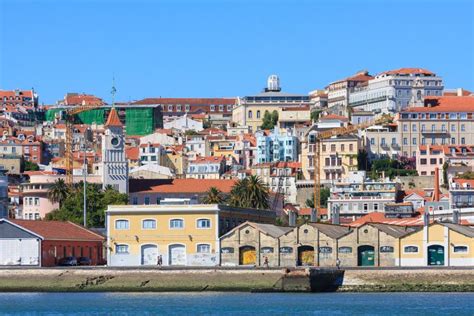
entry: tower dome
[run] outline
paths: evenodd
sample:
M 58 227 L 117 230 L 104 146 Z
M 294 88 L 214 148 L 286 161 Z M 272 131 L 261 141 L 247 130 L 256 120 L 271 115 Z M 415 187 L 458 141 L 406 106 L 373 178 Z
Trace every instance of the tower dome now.
M 276 75 L 270 75 L 267 80 L 267 86 L 266 91 L 277 91 L 275 92 L 281 91 L 279 79 L 280 78 Z

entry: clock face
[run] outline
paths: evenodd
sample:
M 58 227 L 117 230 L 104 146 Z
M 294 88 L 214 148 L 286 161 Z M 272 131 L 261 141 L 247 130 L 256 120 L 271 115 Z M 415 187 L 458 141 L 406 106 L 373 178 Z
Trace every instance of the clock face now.
M 119 145 L 120 143 L 120 139 L 117 137 L 113 137 L 111 140 L 111 144 L 115 147 Z

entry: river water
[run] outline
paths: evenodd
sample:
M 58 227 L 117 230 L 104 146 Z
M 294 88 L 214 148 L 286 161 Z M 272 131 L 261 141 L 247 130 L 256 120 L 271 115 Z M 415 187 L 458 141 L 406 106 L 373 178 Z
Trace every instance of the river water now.
M 295 314 L 312 315 L 474 315 L 474 293 L 324 293 L 320 294 L 312 293 L 260 293 L 256 294 L 246 293 L 238 293 L 207 292 L 203 293 L 0 293 L 0 315 L 250 315 L 291 315 Z

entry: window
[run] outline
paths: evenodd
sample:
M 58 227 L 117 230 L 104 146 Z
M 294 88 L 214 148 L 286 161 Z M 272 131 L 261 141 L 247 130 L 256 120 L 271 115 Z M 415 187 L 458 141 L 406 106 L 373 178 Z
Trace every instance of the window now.
M 150 203 L 150 198 L 149 197 L 145 197 L 144 199 L 144 203 L 145 205 L 149 205 Z
M 390 246 L 381 246 L 380 248 L 380 252 L 383 253 L 393 253 L 394 251 L 394 247 Z
M 392 138 L 392 143 L 391 141 L 392 145 L 396 145 L 397 143 L 396 138 Z
M 293 253 L 293 248 L 291 247 L 280 247 L 280 254 L 288 254 Z
M 408 126 L 409 125 L 405 124 L 403 126 L 403 131 L 406 132 L 408 131 Z
M 349 151 L 353 151 L 353 144 L 349 144 Z
M 466 246 L 454 246 L 453 249 L 454 253 L 467 253 L 468 251 L 468 247 Z
M 197 253 L 210 253 L 210 245 L 208 244 L 198 244 L 197 247 Z
M 350 247 L 339 247 L 338 252 L 341 253 L 352 253 L 352 248 Z
M 128 254 L 128 245 L 121 244 L 117 244 L 119 245 L 116 245 L 116 253 L 119 254 Z
M 457 119 L 457 113 L 450 113 L 449 116 L 450 119 Z
M 173 105 L 168 105 L 168 112 L 174 111 L 173 110 Z
M 319 253 L 332 253 L 332 248 L 330 247 L 319 247 Z
M 422 145 L 426 145 L 426 139 L 424 137 L 421 139 L 421 143 Z
M 211 224 L 210 219 L 198 219 L 197 222 L 197 228 L 206 229 L 211 227 Z
M 248 118 L 251 119 L 252 119 L 253 115 L 252 116 L 252 112 L 250 109 L 248 112 Z
M 405 246 L 404 248 L 404 252 L 407 253 L 417 253 L 418 251 L 418 247 L 416 246 Z
M 274 248 L 272 247 L 263 247 L 259 250 L 261 250 L 261 253 L 266 254 L 272 253 L 274 252 Z
M 230 247 L 224 247 L 222 248 L 221 249 L 221 253 L 224 254 L 234 253 L 234 248 Z
M 219 111 L 222 112 L 224 111 L 224 105 L 219 105 Z
M 363 210 L 366 211 L 368 210 L 368 205 L 369 204 L 365 203 L 363 205 Z
M 435 158 L 430 158 L 430 164 L 432 165 L 436 165 L 437 161 L 437 159 Z
M 371 138 L 370 141 L 370 143 L 371 145 L 375 145 L 375 138 Z
M 467 119 L 467 113 L 460 113 L 460 119 Z
M 451 132 L 455 132 L 456 130 L 456 126 L 455 125 L 451 125 Z
M 345 150 L 345 145 L 343 144 L 341 144 L 341 152 L 344 152 Z
M 187 104 L 185 106 L 185 110 L 187 113 L 190 109 L 190 106 L 191 105 Z
M 261 113 L 260 110 L 257 110 L 256 115 L 257 118 L 260 118 L 261 117 Z
M 382 146 L 385 145 L 385 138 L 381 138 L 381 144 Z
M 432 145 L 435 145 L 436 143 L 436 138 L 434 137 L 432 137 L 431 142 Z
M 378 203 L 374 203 L 373 207 L 374 211 L 378 211 Z
M 415 145 L 417 144 L 417 140 L 414 136 L 414 138 L 412 138 L 412 144 Z
M 427 159 L 425 158 L 421 159 L 420 160 L 420 164 L 422 165 L 426 165 L 427 163 Z
M 461 129 L 460 127 L 461 131 L 463 131 L 464 133 L 465 129 L 465 124 L 461 124 Z
M 452 138 L 451 139 L 451 144 L 454 145 L 456 144 L 456 141 L 454 137 Z
M 465 139 L 463 136 L 461 139 L 461 144 L 465 144 Z
M 414 123 L 412 126 L 412 131 L 415 132 L 417 131 L 417 127 Z
M 405 136 L 403 139 L 403 145 L 408 145 L 408 140 Z
M 137 205 L 138 203 L 138 198 L 137 197 L 133 197 L 132 199 L 132 203 L 133 205 Z
M 152 219 L 144 219 L 142 223 L 142 228 L 145 229 L 156 229 L 156 220 Z
M 333 144 L 331 146 L 331 152 L 336 152 L 336 146 L 337 145 Z
M 116 220 L 115 223 L 115 229 L 120 230 L 124 230 L 129 229 L 129 221 L 127 220 Z
M 210 111 L 213 112 L 215 111 L 215 105 L 210 105 Z
M 173 229 L 180 229 L 184 228 L 184 221 L 181 219 L 171 219 L 170 222 L 170 228 Z

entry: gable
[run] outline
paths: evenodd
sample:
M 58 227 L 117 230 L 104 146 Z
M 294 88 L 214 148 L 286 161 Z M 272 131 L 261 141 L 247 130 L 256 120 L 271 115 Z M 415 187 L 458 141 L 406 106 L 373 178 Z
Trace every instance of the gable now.
M 40 238 L 39 234 L 38 236 L 26 230 L 7 221 L 0 221 L 0 238 L 35 238 L 33 239 Z

